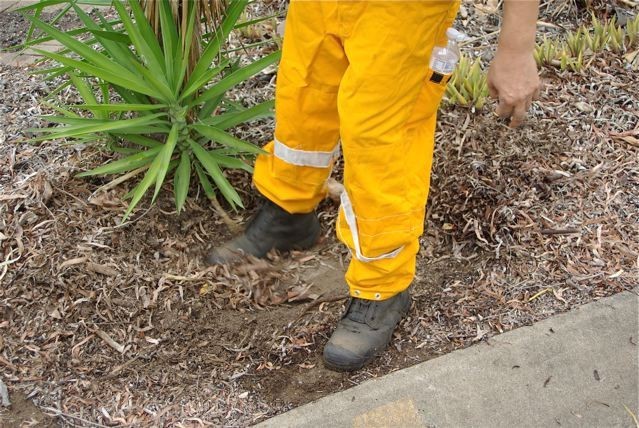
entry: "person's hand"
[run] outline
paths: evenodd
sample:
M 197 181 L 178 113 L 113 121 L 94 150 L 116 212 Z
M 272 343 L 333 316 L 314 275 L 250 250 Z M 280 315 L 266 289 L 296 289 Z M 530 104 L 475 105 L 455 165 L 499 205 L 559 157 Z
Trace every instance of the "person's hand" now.
M 510 127 L 517 127 L 524 122 L 533 100 L 539 96 L 540 88 L 540 81 L 535 60 L 531 52 L 519 52 L 511 53 L 498 50 L 488 72 L 488 88 L 491 97 L 498 100 L 496 112 L 500 117 L 506 119 L 510 118 Z

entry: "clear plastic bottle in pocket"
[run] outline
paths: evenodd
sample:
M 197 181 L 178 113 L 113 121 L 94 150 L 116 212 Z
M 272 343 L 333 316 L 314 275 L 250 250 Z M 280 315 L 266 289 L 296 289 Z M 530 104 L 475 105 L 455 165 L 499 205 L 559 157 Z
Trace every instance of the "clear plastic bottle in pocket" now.
M 446 33 L 448 41 L 447 46 L 435 46 L 432 52 L 430 62 L 430 68 L 435 72 L 444 75 L 448 75 L 452 73 L 459 61 L 460 55 L 459 43 L 467 39 L 466 35 L 451 27 L 447 29 Z

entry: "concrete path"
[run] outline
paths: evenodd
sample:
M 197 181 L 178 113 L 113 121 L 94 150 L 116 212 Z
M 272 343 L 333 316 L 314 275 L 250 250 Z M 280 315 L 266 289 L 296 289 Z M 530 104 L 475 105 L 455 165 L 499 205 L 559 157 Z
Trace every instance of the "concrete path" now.
M 365 383 L 346 391 L 329 396 L 264 422 L 259 427 L 494 427 L 639 427 L 633 416 L 637 415 L 639 406 L 639 346 L 639 301 L 636 293 L 624 292 L 527 327 L 497 336 L 484 343 L 446 355 Z

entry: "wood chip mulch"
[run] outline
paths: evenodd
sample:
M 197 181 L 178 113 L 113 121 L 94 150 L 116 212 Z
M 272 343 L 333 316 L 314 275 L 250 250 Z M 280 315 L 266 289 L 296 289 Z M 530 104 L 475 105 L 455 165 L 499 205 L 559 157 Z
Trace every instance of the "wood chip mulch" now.
M 52 89 L 22 69 L 0 66 L 0 295 L 0 378 L 17 404 L 25 402 L 23 424 L 61 424 L 71 426 L 248 425 L 308 401 L 490 337 L 636 286 L 639 278 L 639 95 L 635 71 L 618 55 L 603 52 L 581 73 L 544 69 L 545 88 L 525 127 L 514 131 L 494 117 L 491 106 L 481 113 L 447 105 L 441 113 L 426 225 L 410 315 L 396 332 L 391 349 L 366 369 L 354 374 L 332 373 L 321 366 L 321 352 L 344 303 L 339 271 L 350 257 L 332 235 L 337 205 L 327 200 L 320 207 L 324 239 L 316 251 L 273 256 L 266 262 L 248 261 L 236 269 L 204 267 L 199 257 L 206 247 L 229 237 L 227 226 L 205 198 L 193 189 L 184 214 L 176 216 L 169 194 L 152 207 L 144 202 L 127 223 L 120 223 L 126 206 L 121 200 L 130 183 L 97 192 L 108 178 L 78 179 L 74 174 L 103 162 L 108 156 L 95 147 L 49 143 L 36 147 L 23 142 L 30 127 L 47 126 L 36 116 L 48 112 L 39 102 Z M 274 77 L 269 71 L 230 95 L 250 105 L 273 95 Z M 496 25 L 491 14 L 466 3 L 466 31 L 490 35 Z M 230 174 L 249 206 L 249 213 L 231 214 L 235 221 L 244 222 L 257 205 L 247 173 Z M 238 136 L 265 143 L 272 131 L 272 121 L 266 120 L 237 129 Z M 582 16 L 564 6 L 543 11 L 545 20 L 570 20 L 574 26 Z M 488 35 L 469 47 L 481 56 L 492 41 Z M 0 423 L 16 414 L 10 407 L 0 411 Z

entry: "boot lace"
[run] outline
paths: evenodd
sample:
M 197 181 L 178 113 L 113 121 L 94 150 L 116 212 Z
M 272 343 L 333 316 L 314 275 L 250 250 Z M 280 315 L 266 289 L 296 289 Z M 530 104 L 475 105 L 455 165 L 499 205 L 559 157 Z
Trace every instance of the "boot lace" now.
M 363 299 L 351 298 L 349 305 L 344 316 L 353 321 L 361 323 L 366 323 L 366 315 L 369 309 L 374 302 L 369 300 Z

